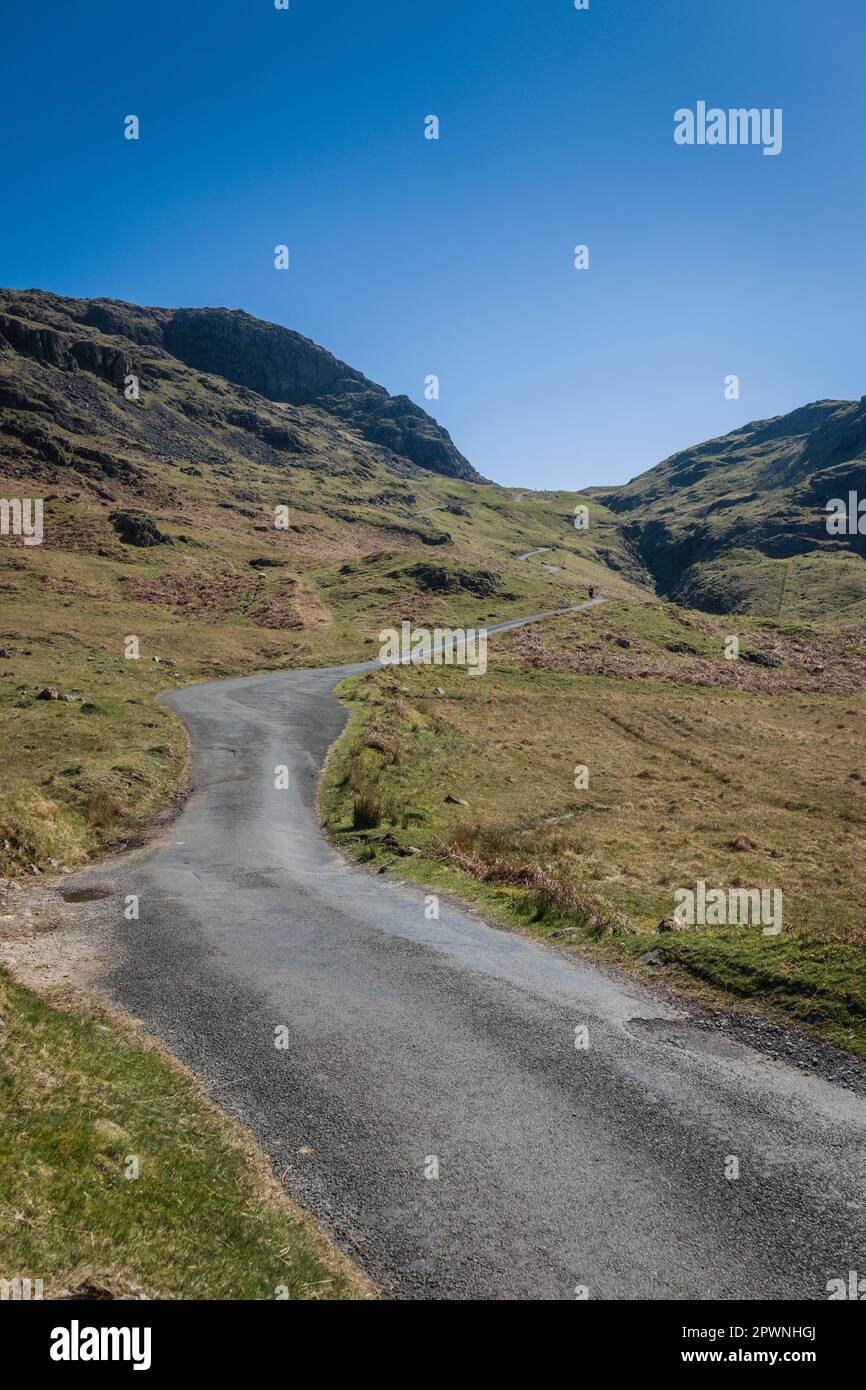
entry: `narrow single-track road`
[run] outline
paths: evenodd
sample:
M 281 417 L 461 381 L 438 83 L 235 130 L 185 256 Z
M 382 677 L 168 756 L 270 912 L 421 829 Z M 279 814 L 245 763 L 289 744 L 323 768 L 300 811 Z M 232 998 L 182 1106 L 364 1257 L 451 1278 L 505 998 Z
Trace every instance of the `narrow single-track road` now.
M 87 878 L 113 887 L 119 956 L 106 988 L 201 1077 L 216 1100 L 248 1124 L 293 1191 L 393 1297 L 573 1299 L 585 1288 L 592 1299 L 827 1298 L 827 1280 L 866 1270 L 866 1101 L 848 1091 L 770 1059 L 723 1033 L 698 1026 L 660 994 L 481 921 L 442 902 L 438 920 L 427 920 L 424 892 L 350 865 L 324 840 L 314 804 L 323 761 L 347 716 L 332 692 L 340 680 L 367 667 L 297 671 L 182 688 L 165 697 L 188 727 L 192 745 L 191 796 L 167 837 L 147 850 L 89 871 Z M 127 893 L 140 896 L 140 919 L 127 923 L 121 909 Z M 279 765 L 289 768 L 289 790 L 274 786 Z

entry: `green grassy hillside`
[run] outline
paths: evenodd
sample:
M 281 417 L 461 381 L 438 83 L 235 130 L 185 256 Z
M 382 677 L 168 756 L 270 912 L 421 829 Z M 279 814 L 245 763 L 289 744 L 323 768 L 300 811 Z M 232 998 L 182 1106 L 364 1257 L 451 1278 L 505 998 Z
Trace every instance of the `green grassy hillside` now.
M 753 422 L 725 436 L 678 453 L 621 488 L 591 490 L 621 519 L 626 539 L 632 542 L 663 596 L 712 612 L 745 612 L 835 624 L 861 622 L 866 614 L 866 535 L 828 535 L 826 505 L 833 498 L 847 499 L 850 489 L 866 498 L 866 398 L 858 402 L 821 401 L 772 420 Z

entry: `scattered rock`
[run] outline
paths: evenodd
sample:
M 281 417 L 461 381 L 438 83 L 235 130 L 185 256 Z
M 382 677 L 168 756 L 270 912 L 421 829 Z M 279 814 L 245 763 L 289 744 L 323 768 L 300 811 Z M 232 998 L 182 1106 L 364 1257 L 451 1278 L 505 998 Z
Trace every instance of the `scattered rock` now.
M 449 793 L 444 797 L 444 803 L 449 804 L 454 804 L 464 806 L 468 806 L 469 802 L 463 798 L 457 797 Z
M 742 651 L 740 654 L 741 658 L 754 664 L 769 668 L 779 667 L 783 664 L 780 659 L 762 651 Z
M 53 700 L 55 701 L 59 699 L 58 690 L 54 687 L 45 687 L 36 694 L 36 700 Z
M 659 948 L 655 948 L 646 952 L 638 958 L 638 963 L 646 965 L 656 966 L 660 966 L 664 964 L 666 959 L 664 951 Z
M 109 514 L 109 519 L 123 542 L 136 547 L 152 547 L 157 545 L 171 543 L 169 537 L 160 532 L 152 519 L 142 513 L 124 510 L 117 510 Z
M 728 847 L 732 850 L 738 852 L 744 852 L 758 848 L 756 842 L 746 835 L 741 835 L 734 840 L 728 842 Z
M 406 577 L 412 579 L 421 590 L 433 592 L 471 592 L 478 596 L 490 597 L 499 591 L 499 577 L 491 571 L 480 569 L 472 572 L 460 569 L 452 569 L 423 562 L 401 571 L 392 571 L 389 577 Z
M 143 1293 L 131 1286 L 119 1285 L 116 1289 L 90 1281 L 86 1281 L 71 1288 L 65 1288 L 56 1295 L 57 1301 L 143 1301 L 146 1297 Z

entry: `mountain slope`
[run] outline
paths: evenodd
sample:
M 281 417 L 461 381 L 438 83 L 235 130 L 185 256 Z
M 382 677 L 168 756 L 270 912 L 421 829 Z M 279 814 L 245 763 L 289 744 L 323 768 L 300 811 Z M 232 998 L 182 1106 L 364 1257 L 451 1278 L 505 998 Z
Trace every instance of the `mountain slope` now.
M 713 612 L 739 611 L 839 622 L 866 616 L 866 536 L 830 536 L 826 529 L 826 503 L 853 490 L 866 497 L 866 397 L 857 402 L 820 401 L 774 419 L 750 423 L 727 435 L 679 452 L 623 487 L 590 491 L 622 520 L 625 536 L 633 543 L 661 593 L 676 601 Z
M 591 503 L 591 530 L 574 530 L 575 495 L 526 495 L 518 503 L 507 489 L 440 474 L 371 437 L 371 418 L 348 419 L 342 365 L 314 347 L 305 361 L 316 380 L 299 375 L 282 383 L 304 402 L 279 401 L 174 357 L 165 344 L 192 356 L 183 312 L 0 291 L 0 498 L 44 499 L 44 543 L 28 547 L 21 536 L 0 534 L 0 585 L 5 607 L 0 633 L 0 732 L 6 751 L 0 795 L 0 869 L 75 860 L 127 834 L 169 801 L 182 765 L 183 743 L 174 722 L 152 696 L 174 683 L 376 657 L 383 627 L 475 625 L 569 605 L 595 583 L 609 593 L 652 595 L 639 565 L 620 541 L 619 525 L 600 503 Z M 250 360 L 222 361 L 224 367 L 277 393 L 281 382 L 265 378 L 257 341 L 270 327 L 220 310 L 220 323 L 237 320 L 237 341 L 248 341 Z M 132 372 L 140 378 L 139 399 L 126 399 L 123 381 Z M 444 448 L 436 423 L 424 415 L 422 428 Z M 139 658 L 126 657 L 128 637 L 137 638 Z M 350 376 L 363 395 L 365 378 Z
M 443 476 L 433 466 L 453 445 L 434 420 L 409 402 L 406 406 L 300 336 L 231 311 L 142 309 L 113 301 L 68 300 L 40 291 L 0 291 L 0 446 L 2 495 L 45 498 L 45 544 L 27 549 L 15 536 L 0 537 L 0 552 L 20 574 L 128 601 L 132 595 L 192 617 L 240 622 L 257 630 L 336 628 L 329 652 L 305 649 L 304 660 L 340 656 L 386 623 L 441 612 L 482 591 L 497 616 L 563 605 L 590 583 L 647 584 L 611 516 L 597 503 L 590 532 L 574 529 L 574 496 L 548 493 L 516 502 L 507 490 L 461 477 Z M 140 383 L 138 398 L 128 400 L 123 385 L 132 373 Z M 354 406 L 373 393 L 378 416 Z M 205 358 L 243 382 L 201 367 Z M 289 509 L 282 528 L 274 524 L 278 507 Z M 471 575 L 478 567 L 488 576 L 477 584 Z M 398 440 L 395 419 L 407 422 Z M 543 551 L 531 564 L 522 555 Z
M 145 348 L 161 348 L 187 366 L 217 375 L 275 401 L 293 404 L 321 404 L 329 413 L 351 424 L 362 436 L 431 471 L 476 482 L 485 481 L 454 446 L 447 431 L 405 396 L 391 397 L 387 391 L 303 336 L 280 326 L 255 319 L 244 312 L 217 308 L 176 309 L 144 308 L 114 300 L 73 300 L 36 291 L 0 291 L 0 334 L 18 350 L 35 352 L 60 366 L 64 348 L 53 340 L 53 332 L 76 335 L 68 349 L 81 366 L 97 352 L 113 353 L 102 344 L 102 338 L 118 338 Z M 47 325 L 29 345 L 20 320 Z

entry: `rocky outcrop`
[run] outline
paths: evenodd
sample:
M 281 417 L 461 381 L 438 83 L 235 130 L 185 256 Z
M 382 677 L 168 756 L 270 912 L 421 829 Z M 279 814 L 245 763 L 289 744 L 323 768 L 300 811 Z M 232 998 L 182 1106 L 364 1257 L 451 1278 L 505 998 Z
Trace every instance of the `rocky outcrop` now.
M 474 481 L 483 481 L 453 443 L 447 431 L 405 395 L 393 396 L 310 340 L 289 329 L 260 321 L 241 311 L 205 308 L 170 311 L 162 329 L 162 344 L 171 355 L 197 369 L 217 374 L 271 399 L 297 405 L 318 404 L 349 423 L 366 438 L 430 471 Z
M 132 546 L 147 548 L 171 542 L 170 538 L 161 532 L 151 518 L 140 512 L 119 509 L 110 513 L 109 519 L 123 542 Z
M 441 593 L 458 593 L 462 591 L 472 593 L 480 597 L 489 597 L 499 593 L 500 589 L 499 577 L 491 571 L 480 569 L 471 572 L 457 568 L 452 569 L 421 562 L 405 569 L 390 572 L 389 577 L 410 579 L 416 587 L 423 591 Z
M 125 352 L 92 338 L 82 338 L 72 342 L 69 349 L 74 362 L 82 369 L 103 377 L 119 387 L 123 385 L 125 377 L 133 371 L 131 359 Z
M 37 361 L 61 368 L 70 369 L 74 366 L 68 346 L 68 340 L 66 336 L 49 328 L 38 326 L 6 314 L 0 314 L 0 347 L 10 348 Z
M 328 352 L 294 331 L 258 320 L 242 311 L 203 308 L 169 311 L 162 332 L 162 344 L 171 355 L 196 369 L 214 373 L 271 399 L 296 404 L 313 404 L 325 395 L 338 395 L 353 388 L 362 390 L 370 385 L 360 373 L 340 362 Z
M 243 311 L 220 308 L 148 308 L 111 300 L 71 300 L 39 291 L 0 291 L 0 343 L 44 363 L 68 370 L 85 369 L 120 385 L 131 368 L 128 347 L 159 349 L 187 367 L 218 376 L 278 403 L 318 406 L 374 444 L 417 466 L 447 476 L 478 482 L 485 481 L 458 450 L 445 429 L 405 395 L 391 396 L 386 390 L 309 339 L 289 329 L 254 318 Z M 287 430 L 285 441 L 264 441 L 287 452 L 302 452 L 301 442 Z M 150 371 L 158 373 L 158 354 L 149 353 Z
M 405 395 L 391 397 L 366 391 L 363 395 L 351 394 L 341 398 L 329 397 L 329 408 L 351 420 L 364 436 L 423 467 L 446 476 L 462 478 L 472 481 L 483 481 L 456 449 L 448 433 Z
M 68 371 L 80 369 L 92 372 L 121 387 L 126 375 L 132 371 L 131 358 L 115 345 L 94 337 L 73 338 L 57 330 L 31 323 L 12 315 L 0 314 L 0 344 L 36 361 Z

